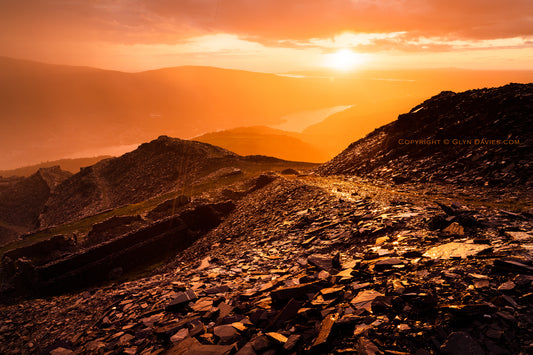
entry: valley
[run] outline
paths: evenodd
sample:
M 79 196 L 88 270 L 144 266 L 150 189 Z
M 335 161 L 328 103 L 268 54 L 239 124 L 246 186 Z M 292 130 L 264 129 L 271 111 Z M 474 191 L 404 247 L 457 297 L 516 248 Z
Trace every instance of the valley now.
M 230 150 L 238 146 L 242 155 L 275 153 L 274 157 L 323 163 L 337 155 L 349 144 L 384 124 L 392 122 L 401 113 L 444 90 L 462 91 L 476 87 L 492 87 L 510 83 L 527 83 L 533 81 L 533 71 L 504 71 L 448 69 L 430 70 L 366 70 L 349 75 L 330 71 L 296 73 L 302 75 L 280 76 L 276 74 L 195 66 L 172 67 L 133 73 L 92 68 L 50 64 L 0 57 L 0 148 L 4 154 L 0 158 L 0 170 L 7 170 L 59 159 L 123 154 L 143 143 L 164 135 L 185 139 L 194 139 L 201 135 L 209 135 L 222 147 Z M 280 129 L 289 116 L 299 120 L 297 135 L 289 129 Z M 278 127 L 277 138 L 269 132 L 264 134 L 253 128 L 258 127 Z M 275 137 L 269 146 L 250 144 L 248 140 L 266 142 Z M 349 106 L 346 110 L 330 114 L 329 109 Z M 244 143 L 234 133 L 235 128 L 245 135 Z

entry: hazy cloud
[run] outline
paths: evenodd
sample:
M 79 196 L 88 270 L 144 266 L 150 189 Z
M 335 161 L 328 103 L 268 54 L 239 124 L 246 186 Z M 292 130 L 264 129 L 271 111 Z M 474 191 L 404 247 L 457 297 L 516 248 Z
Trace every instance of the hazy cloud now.
M 178 41 L 189 36 L 221 32 L 235 34 L 245 37 L 255 37 L 259 40 L 304 40 L 329 37 L 344 31 L 378 33 L 406 31 L 426 36 L 451 36 L 464 39 L 479 39 L 502 38 L 533 35 L 533 2 L 529 0 L 369 0 L 220 0 L 91 0 L 0 0 L 0 18 L 3 29 L 15 34 L 21 34 L 33 29 L 35 36 L 78 36 L 82 39 L 103 39 L 135 43 L 156 43 Z
M 0 0 L 0 55 L 41 58 L 62 62 L 81 62 L 81 58 L 92 58 L 91 63 L 100 61 L 99 56 L 104 57 L 104 49 L 109 53 L 121 53 L 116 59 L 137 53 L 137 48 L 173 56 L 177 53 L 201 56 L 215 53 L 231 55 L 257 55 L 271 49 L 271 53 L 285 53 L 285 58 L 294 49 L 327 53 L 340 48 L 352 48 L 360 52 L 401 51 L 405 53 L 508 48 L 532 48 L 533 35 L 533 0 L 271 0 L 17 0 Z

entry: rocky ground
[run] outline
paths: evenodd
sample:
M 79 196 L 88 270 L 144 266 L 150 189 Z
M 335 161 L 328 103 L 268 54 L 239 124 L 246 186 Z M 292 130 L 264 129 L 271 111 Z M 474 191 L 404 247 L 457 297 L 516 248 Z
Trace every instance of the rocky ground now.
M 397 185 L 354 178 L 278 175 L 269 184 L 243 197 L 227 190 L 201 197 L 217 201 L 225 196 L 235 196 L 237 208 L 218 226 L 150 277 L 45 299 L 34 299 L 0 307 L 0 353 L 103 354 L 281 354 L 285 353 L 350 354 L 525 354 L 533 352 L 533 224 L 531 192 L 526 191 L 430 183 Z

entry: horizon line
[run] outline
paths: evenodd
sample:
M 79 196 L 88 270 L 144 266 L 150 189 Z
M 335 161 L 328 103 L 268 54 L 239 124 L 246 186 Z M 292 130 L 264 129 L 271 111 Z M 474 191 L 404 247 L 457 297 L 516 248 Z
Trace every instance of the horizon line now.
M 451 70 L 477 72 L 533 72 L 533 69 L 511 69 L 507 68 L 489 69 L 478 69 L 458 67 L 442 67 L 438 66 L 434 67 L 409 68 L 403 67 L 396 68 L 370 67 L 360 68 L 348 71 L 341 71 L 329 68 L 314 68 L 284 71 L 267 71 L 251 70 L 234 67 L 229 67 L 210 65 L 200 65 L 188 64 L 130 71 L 119 69 L 92 66 L 88 65 L 78 65 L 65 63 L 49 62 L 32 59 L 16 57 L 0 54 L 0 59 L 4 59 L 23 62 L 52 66 L 86 69 L 115 72 L 130 74 L 137 74 L 151 72 L 168 69 L 189 68 L 205 68 L 238 71 L 262 74 L 269 74 L 276 75 L 306 73 L 329 73 L 338 76 L 347 76 L 358 73 L 378 71 L 383 72 L 412 72 L 435 71 Z

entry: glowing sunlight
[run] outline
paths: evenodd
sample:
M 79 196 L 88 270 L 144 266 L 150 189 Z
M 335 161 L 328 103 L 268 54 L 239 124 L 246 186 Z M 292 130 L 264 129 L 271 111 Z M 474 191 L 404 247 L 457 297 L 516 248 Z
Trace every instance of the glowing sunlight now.
M 337 51 L 337 52 L 325 55 L 325 66 L 336 70 L 345 71 L 349 71 L 355 69 L 365 62 L 365 58 L 363 54 L 356 53 L 349 49 L 341 49 Z

